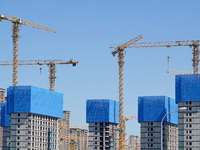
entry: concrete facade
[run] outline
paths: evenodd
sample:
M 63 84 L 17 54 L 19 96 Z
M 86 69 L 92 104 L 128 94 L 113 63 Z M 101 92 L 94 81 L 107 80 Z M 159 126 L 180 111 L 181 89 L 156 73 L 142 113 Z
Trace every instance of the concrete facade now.
M 6 103 L 5 91 L 7 90 L 0 88 L 0 103 Z
M 126 150 L 140 150 L 140 137 L 138 136 L 130 135 L 128 139 L 127 141 L 126 139 Z
M 59 136 L 60 137 L 67 137 L 69 139 L 70 137 L 70 130 L 68 126 L 69 126 L 70 122 L 70 111 L 63 111 L 63 118 L 58 120 L 59 122 L 60 129 Z M 64 140 L 60 140 L 59 145 L 59 150 L 70 150 L 70 140 Z
M 71 145 L 74 141 L 75 150 L 87 150 L 88 146 L 88 130 L 77 128 L 70 128 L 70 133 Z
M 3 138 L 2 142 L 3 142 L 2 146 L 2 150 L 10 150 L 10 142 L 11 128 L 9 127 L 3 127 Z
M 117 123 L 99 122 L 90 122 L 89 125 L 89 140 L 88 142 L 89 150 L 95 150 L 93 149 L 100 150 L 118 150 L 118 143 L 117 125 L 118 125 Z
M 161 148 L 161 122 L 141 122 L 140 125 L 140 129 L 141 135 L 140 133 L 141 139 L 141 150 L 160 150 Z M 163 127 L 163 149 L 166 150 L 178 150 L 178 125 L 166 122 L 164 122 Z
M 178 112 L 178 124 L 179 140 L 178 138 L 179 146 L 179 150 L 199 150 L 200 148 L 200 118 L 199 120 L 200 114 L 200 101 L 188 101 L 186 102 L 178 102 L 178 107 L 187 107 L 187 110 Z
M 11 135 L 10 150 L 48 150 L 46 149 L 58 150 L 58 145 L 59 145 L 58 141 L 59 139 L 58 118 L 41 115 L 37 114 L 27 113 L 12 113 L 11 116 Z

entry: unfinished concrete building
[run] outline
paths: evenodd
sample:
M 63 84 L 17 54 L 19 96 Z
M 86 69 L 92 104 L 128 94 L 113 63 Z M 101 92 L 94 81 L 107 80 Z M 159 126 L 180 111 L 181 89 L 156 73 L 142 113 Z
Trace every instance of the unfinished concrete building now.
M 59 143 L 59 136 L 58 119 L 63 117 L 63 96 L 62 94 L 47 90 L 38 88 L 31 86 L 17 86 L 13 87 L 9 87 L 7 91 L 7 101 L 8 99 L 7 108 L 8 112 L 7 112 L 10 116 L 11 120 L 10 124 L 11 124 L 10 146 L 10 150 L 35 150 L 48 149 L 57 150 Z
M 89 147 L 89 150 L 95 150 L 93 149 L 102 150 L 118 150 L 118 140 L 117 127 L 119 120 L 119 103 L 116 101 L 104 99 L 102 100 L 87 100 L 86 105 L 86 122 L 89 123 L 89 139 L 88 143 Z
M 0 89 L 0 103 L 6 103 L 7 102 L 6 99 L 5 94 L 6 90 L 1 88 Z
M 173 150 L 178 150 L 178 115 L 176 111 L 176 113 L 172 113 L 166 116 L 163 123 L 163 138 L 161 139 L 161 121 L 165 114 L 169 113 L 169 112 L 178 110 L 178 106 L 175 102 L 175 100 L 165 96 L 146 96 L 142 97 L 138 97 L 138 122 L 140 123 L 141 141 L 141 150 L 160 150 L 161 148 L 161 140 L 164 140 L 163 141 L 163 149 L 166 150 L 170 149 Z
M 88 148 L 88 130 L 77 128 L 70 128 L 70 140 L 71 138 L 70 142 L 72 142 L 69 144 L 74 144 L 75 148 L 75 150 L 87 150 Z
M 178 135 L 179 133 L 178 146 L 179 150 L 199 150 L 200 148 L 200 123 L 199 119 L 200 115 L 199 109 L 200 111 L 200 75 L 198 74 L 194 74 L 190 75 L 177 75 L 176 78 L 176 102 L 178 103 L 178 107 L 187 107 L 187 110 L 178 112 Z
M 126 150 L 140 150 L 140 137 L 138 136 L 130 135 L 128 139 L 126 141 Z
M 60 127 L 59 137 L 67 137 L 69 139 L 70 137 L 70 131 L 69 127 L 70 121 L 70 111 L 63 111 L 63 118 L 61 119 L 59 119 L 59 129 Z M 59 150 L 70 150 L 70 140 L 64 140 L 60 140 L 59 145 Z

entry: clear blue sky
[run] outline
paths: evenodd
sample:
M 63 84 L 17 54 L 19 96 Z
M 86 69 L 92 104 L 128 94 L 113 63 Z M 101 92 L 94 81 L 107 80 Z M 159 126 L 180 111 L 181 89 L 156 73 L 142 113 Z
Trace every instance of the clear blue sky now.
M 19 60 L 34 60 L 57 59 L 68 60 L 72 58 L 80 62 L 75 68 L 70 65 L 57 65 L 55 91 L 64 94 L 64 110 L 71 110 L 71 125 L 86 125 L 86 99 L 107 99 L 118 100 L 118 70 L 117 57 L 113 57 L 111 54 L 110 44 L 122 44 L 143 33 L 144 38 L 137 42 L 175 41 L 173 40 L 199 40 L 200 30 L 199 24 L 200 24 L 199 18 L 200 12 L 199 8 L 200 0 L 166 0 L 164 1 L 158 0 L 59 0 L 0 0 L 0 14 L 4 13 L 56 29 L 57 33 L 52 33 L 25 26 L 21 26 L 19 44 Z M 167 60 L 167 56 L 170 56 L 169 68 L 177 70 L 192 71 L 192 49 L 188 47 L 174 47 L 170 48 L 139 48 L 135 49 L 131 48 L 126 49 L 124 72 L 124 115 L 131 116 L 129 115 L 137 116 L 138 96 L 157 96 L 164 95 L 175 99 L 175 75 L 165 73 L 168 67 Z M 48 71 L 48 66 L 42 66 L 42 73 L 39 72 L 39 66 L 19 66 L 19 85 L 31 85 L 47 89 L 49 88 Z M 4 21 L 0 23 L 0 46 L 1 52 L 0 61 L 12 60 L 12 24 L 8 21 Z M 1 69 L 0 78 L 0 88 L 7 88 L 12 85 L 12 66 L 0 66 Z M 133 134 L 136 135 L 140 134 L 139 122 L 135 121 L 127 121 L 127 135 Z

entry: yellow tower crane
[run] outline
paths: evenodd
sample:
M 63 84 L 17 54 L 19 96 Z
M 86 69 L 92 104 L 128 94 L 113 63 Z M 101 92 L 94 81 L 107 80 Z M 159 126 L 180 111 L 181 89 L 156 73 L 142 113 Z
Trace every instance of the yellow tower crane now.
M 115 52 L 114 50 L 112 53 L 114 57 L 118 52 L 119 76 L 119 127 L 121 130 L 119 134 L 119 149 L 121 150 L 125 150 L 125 123 L 123 119 L 123 75 L 124 57 L 124 52 L 125 48 L 132 48 L 151 47 L 162 47 L 181 46 L 188 46 L 193 47 L 193 60 L 192 58 L 193 64 L 193 74 L 198 74 L 199 56 L 199 52 L 198 48 L 200 44 L 200 40 L 195 40 L 179 41 L 175 41 L 157 42 L 150 42 L 134 43 L 137 41 L 141 39 L 142 37 L 142 35 L 139 36 L 122 45 L 115 44 L 111 44 L 110 47 L 111 48 L 115 48 Z
M 193 74 L 193 72 L 185 71 L 181 71 L 177 70 L 167 69 L 167 73 L 175 74 L 180 75 L 189 74 Z
M 119 150 L 125 150 L 125 132 L 123 131 L 125 128 L 123 112 L 123 75 L 124 59 L 124 52 L 125 48 L 127 48 L 134 43 L 142 38 L 143 38 L 142 35 L 139 36 L 133 39 L 122 45 L 111 44 L 110 47 L 111 48 L 115 48 L 115 49 L 112 53 L 113 57 L 114 56 L 118 53 L 118 57 L 119 71 L 119 129 L 121 129 L 121 131 L 119 131 Z
M 123 116 L 123 120 L 124 128 L 123 129 L 118 127 L 117 131 L 122 132 L 124 132 L 125 136 L 126 134 L 126 127 L 125 122 L 129 120 L 138 120 L 138 116 Z
M 124 116 L 124 126 L 125 124 L 125 122 L 129 120 L 138 120 L 138 116 Z M 126 126 L 125 125 L 124 131 L 125 134 L 126 132 Z M 126 145 L 125 144 L 125 146 L 126 146 Z
M 19 61 L 18 65 L 45 65 L 49 66 L 49 81 L 50 87 L 49 85 L 49 90 L 54 91 L 55 79 L 56 78 L 55 75 L 55 65 L 58 64 L 72 64 L 72 66 L 76 66 L 78 63 L 79 62 L 72 59 L 69 61 L 65 61 L 58 59 L 56 60 L 23 60 Z M 12 62 L 13 61 L 0 61 L 0 65 L 13 65 Z M 17 80 L 17 75 L 16 78 Z
M 29 21 L 24 20 L 20 18 L 15 17 L 7 15 L 8 14 L 3 14 L 5 15 L 0 15 L 0 21 L 7 20 L 12 22 L 13 24 L 13 29 L 12 27 L 13 35 L 12 34 L 13 42 L 13 61 L 12 66 L 13 64 L 12 81 L 13 81 L 12 84 L 13 86 L 17 86 L 18 84 L 18 79 L 17 81 L 18 77 L 18 44 L 19 36 L 19 32 L 21 25 L 25 25 L 31 27 L 43 30 L 51 32 L 56 33 L 56 31 L 54 29 L 43 26 L 39 24 L 34 23 Z
M 193 48 L 192 54 L 193 54 L 192 64 L 193 68 L 193 74 L 198 74 L 199 57 L 199 50 L 198 48 L 200 44 L 200 40 L 188 40 L 184 41 L 171 41 L 155 42 L 149 42 L 135 43 L 128 47 L 130 48 L 134 48 L 151 47 L 164 47 L 181 46 L 188 46 Z M 180 74 L 172 70 L 168 70 L 169 73 L 173 73 L 178 74 Z M 181 72 L 181 74 L 185 74 L 184 73 L 188 74 L 189 73 L 190 75 L 190 72 Z

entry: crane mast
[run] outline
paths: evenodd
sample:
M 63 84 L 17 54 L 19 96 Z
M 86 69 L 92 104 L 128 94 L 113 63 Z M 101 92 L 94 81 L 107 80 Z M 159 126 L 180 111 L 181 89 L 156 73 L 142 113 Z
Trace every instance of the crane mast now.
M 19 33 L 19 24 L 13 22 L 13 29 L 12 27 L 13 33 L 12 37 L 13 39 L 13 70 L 12 77 L 13 81 L 12 85 L 15 86 L 17 86 L 18 82 L 18 49 Z
M 123 75 L 124 59 L 124 51 L 120 51 L 118 54 L 119 71 L 119 128 L 121 129 L 125 129 L 125 126 L 123 116 Z M 119 149 L 126 150 L 124 149 L 125 147 L 125 132 L 120 132 L 119 137 Z
M 119 130 L 119 150 L 125 150 L 125 125 L 123 113 L 123 75 L 124 59 L 124 52 L 125 48 L 129 47 L 131 45 L 142 38 L 143 38 L 142 35 L 139 35 L 139 36 L 133 39 L 122 45 L 120 45 L 116 46 L 116 44 L 112 44 L 111 43 L 110 48 L 115 48 L 115 51 L 112 52 L 113 57 L 114 56 L 118 53 L 118 57 L 119 73 Z
M 3 14 L 5 15 L 0 15 L 0 21 L 7 20 L 12 22 L 13 24 L 12 30 L 13 46 L 13 60 L 12 64 L 13 68 L 12 77 L 12 86 L 17 86 L 18 84 L 18 46 L 19 36 L 19 32 L 21 25 L 24 25 L 32 27 L 43 30 L 55 33 L 56 31 L 54 29 L 43 26 L 29 21 L 24 20 L 20 18 L 15 17 L 7 15 L 8 14 Z
M 193 60 L 192 58 L 193 64 L 193 74 L 198 74 L 198 70 L 199 60 L 199 53 L 198 46 L 200 45 L 194 44 L 193 45 Z
M 118 53 L 119 74 L 119 132 L 119 150 L 125 150 L 125 121 L 123 117 L 123 76 L 124 58 L 124 49 L 127 48 L 133 48 L 152 47 L 163 47 L 182 46 L 188 46 L 193 47 L 193 60 L 192 58 L 193 64 L 193 74 L 198 74 L 199 56 L 199 52 L 198 48 L 200 44 L 200 40 L 196 40 L 178 41 L 174 41 L 156 42 L 148 42 L 134 43 L 143 37 L 142 36 L 142 35 L 139 36 L 122 45 L 112 44 L 111 43 L 110 48 L 115 48 L 115 51 L 112 52 L 113 56 L 114 56 Z

